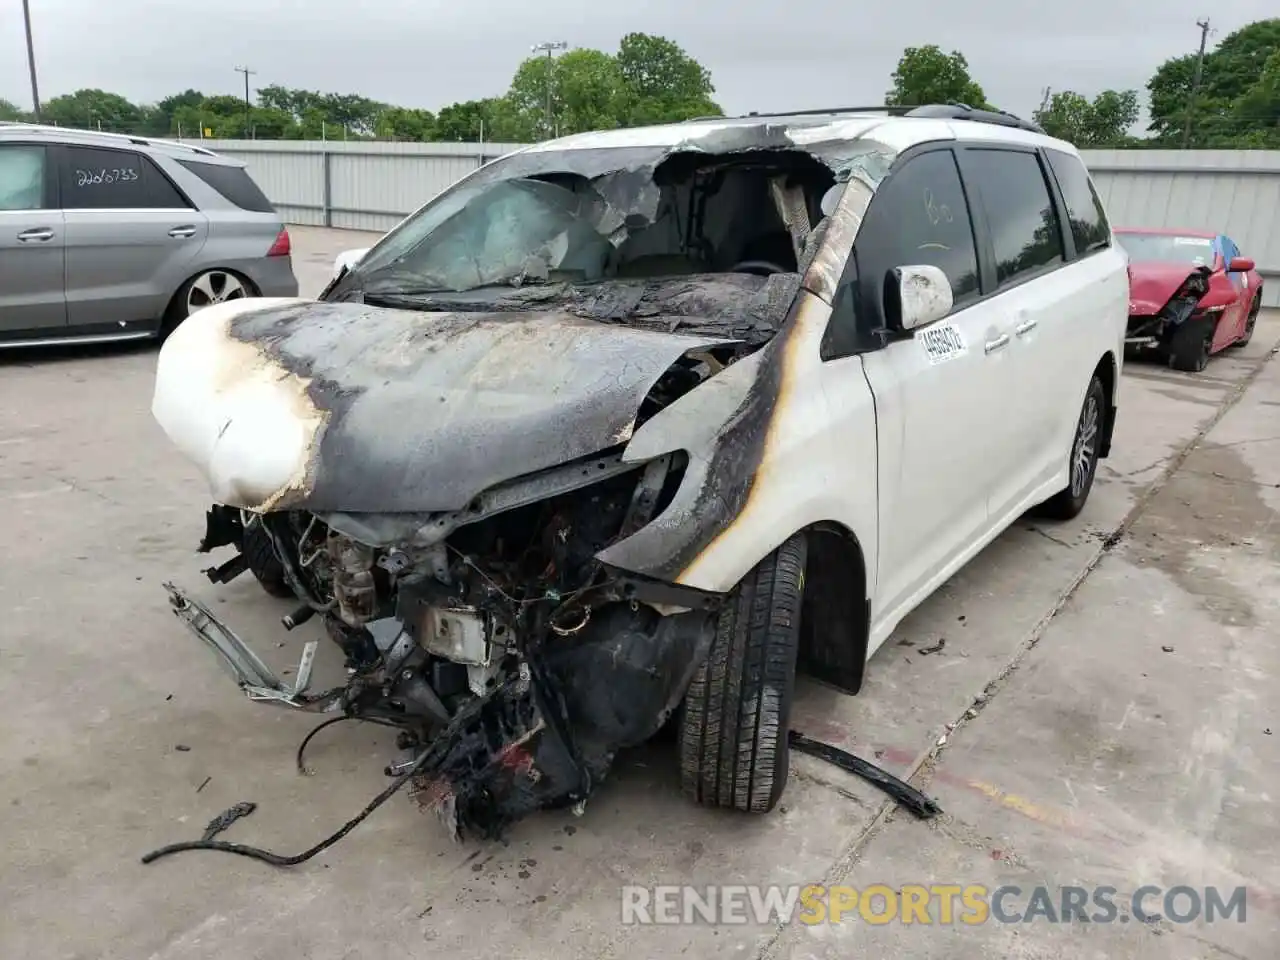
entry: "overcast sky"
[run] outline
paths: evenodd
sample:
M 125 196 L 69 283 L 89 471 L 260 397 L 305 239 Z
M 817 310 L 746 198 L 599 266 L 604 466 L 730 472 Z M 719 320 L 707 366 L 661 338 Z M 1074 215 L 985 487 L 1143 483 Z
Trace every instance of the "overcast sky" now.
M 1001 0 L 960 4 L 938 0 L 844 3 L 833 0 L 639 0 L 624 4 L 598 0 L 383 0 L 219 0 L 215 4 L 198 0 L 30 0 L 42 100 L 83 87 L 100 87 L 145 103 L 191 87 L 209 93 L 242 93 L 242 78 L 232 68 L 246 65 L 257 71 L 252 83 L 358 93 L 381 101 L 435 109 L 452 102 L 501 94 L 532 43 L 551 39 L 613 52 L 621 35 L 639 30 L 672 38 L 711 70 L 720 104 L 730 113 L 881 103 L 902 48 L 930 43 L 963 52 L 991 101 L 1016 113 L 1031 114 L 1045 86 L 1091 94 L 1106 88 L 1139 88 L 1165 58 L 1195 51 L 1199 37 L 1195 21 L 1207 12 L 1218 32 L 1209 45 L 1253 20 L 1276 14 L 1275 0 L 1083 0 L 1046 4 Z M 0 96 L 30 108 L 30 95 L 20 1 L 0 3 Z

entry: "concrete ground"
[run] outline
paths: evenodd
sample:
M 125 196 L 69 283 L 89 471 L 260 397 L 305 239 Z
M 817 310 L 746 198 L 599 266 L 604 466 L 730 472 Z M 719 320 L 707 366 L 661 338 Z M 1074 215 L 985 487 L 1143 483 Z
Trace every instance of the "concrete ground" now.
M 793 727 L 871 758 L 928 790 L 946 812 L 928 823 L 913 820 L 865 783 L 808 757 L 795 757 L 783 806 L 766 818 L 701 811 L 680 797 L 671 745 L 655 744 L 623 759 L 581 816 L 543 813 L 520 823 L 504 843 L 455 845 L 408 800 L 397 796 L 344 841 L 293 871 L 214 853 L 187 853 L 143 867 L 146 850 L 200 834 L 209 819 L 240 800 L 259 807 L 224 837 L 289 853 L 305 849 L 354 814 L 383 786 L 393 738 L 381 729 L 342 724 L 320 735 L 309 752 L 310 778 L 294 772 L 293 750 L 316 720 L 246 703 L 168 611 L 160 582 L 171 578 L 195 590 L 280 666 L 294 663 L 315 622 L 289 635 L 278 624 L 288 606 L 268 598 L 247 578 L 213 589 L 200 574 L 205 487 L 149 418 L 154 349 L 100 349 L 0 356 L 0 497 L 9 547 L 0 574 L 0 781 L 0 956 L 36 958 L 519 957 L 523 960 L 655 956 L 807 958 L 1271 958 L 1280 924 L 1280 837 L 1272 804 L 1280 789 L 1276 703 L 1280 626 L 1280 362 L 1267 362 L 1280 335 L 1280 318 L 1265 317 L 1251 346 L 1216 357 L 1201 376 L 1131 363 L 1123 381 L 1116 444 L 1083 517 L 1064 525 L 1020 521 L 908 619 L 871 662 L 867 687 L 854 699 L 802 682 Z M 1018 885 L 1005 910 L 1025 910 L 1032 888 L 1114 886 L 1120 915 L 1110 923 L 870 924 L 854 917 L 837 924 L 621 925 L 621 886 L 675 884 Z M 1246 921 L 1129 923 L 1128 898 L 1142 886 L 1248 887 Z M 359 234 L 296 228 L 295 260 L 305 293 L 318 291 L 337 251 L 369 242 Z M 322 668 L 334 669 L 334 650 L 321 646 Z

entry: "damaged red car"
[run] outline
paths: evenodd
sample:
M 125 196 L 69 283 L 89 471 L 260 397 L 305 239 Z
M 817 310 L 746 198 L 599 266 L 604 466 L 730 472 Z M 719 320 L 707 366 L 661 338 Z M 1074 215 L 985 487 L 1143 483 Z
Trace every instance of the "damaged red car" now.
M 1166 359 L 1173 369 L 1195 372 L 1205 369 L 1210 356 L 1228 347 L 1248 344 L 1261 306 L 1262 282 L 1253 259 L 1243 256 L 1234 241 L 1222 234 L 1195 231 L 1116 229 L 1116 239 L 1128 254 L 1131 291 L 1126 346 L 1136 352 L 1151 352 Z

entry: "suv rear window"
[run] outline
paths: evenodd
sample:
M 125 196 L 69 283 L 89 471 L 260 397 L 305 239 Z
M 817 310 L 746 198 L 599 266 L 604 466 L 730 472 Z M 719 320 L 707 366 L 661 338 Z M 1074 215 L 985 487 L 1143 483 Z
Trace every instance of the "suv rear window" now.
M 179 159 L 179 163 L 231 203 L 244 210 L 265 213 L 275 213 L 274 207 L 242 167 L 205 163 L 198 161 Z

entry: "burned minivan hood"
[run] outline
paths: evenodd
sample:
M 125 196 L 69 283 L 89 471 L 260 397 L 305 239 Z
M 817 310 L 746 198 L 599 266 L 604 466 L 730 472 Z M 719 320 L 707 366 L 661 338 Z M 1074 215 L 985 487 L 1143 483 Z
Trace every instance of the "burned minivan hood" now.
M 436 313 L 294 299 L 258 300 L 221 304 L 193 314 L 166 340 L 158 361 L 152 413 L 173 442 L 202 470 L 218 502 L 254 510 L 290 509 L 381 513 L 450 511 L 464 508 L 478 493 L 498 483 L 627 442 L 642 400 L 661 375 L 685 353 L 732 341 L 600 323 L 564 312 Z

